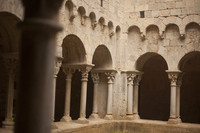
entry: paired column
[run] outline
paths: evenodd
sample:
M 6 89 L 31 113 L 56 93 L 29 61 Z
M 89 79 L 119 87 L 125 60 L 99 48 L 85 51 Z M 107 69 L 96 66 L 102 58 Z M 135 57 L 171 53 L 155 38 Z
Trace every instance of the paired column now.
M 52 99 L 52 122 L 54 122 L 54 121 L 55 117 L 54 119 L 55 109 L 55 104 L 56 90 L 56 83 L 57 75 L 60 69 L 62 62 L 62 57 L 56 57 L 56 59 L 54 69 L 53 80 L 53 84 Z M 52 127 L 55 128 L 57 127 L 52 123 Z
M 89 66 L 84 67 L 86 68 L 81 68 L 80 70 L 82 74 L 82 76 L 81 83 L 82 81 L 81 87 L 81 91 L 80 106 L 80 118 L 77 120 L 81 123 L 89 123 L 89 122 L 86 118 L 86 107 L 87 91 L 87 85 L 88 77 L 88 73 L 91 69 L 93 67 Z
M 8 93 L 7 97 L 6 112 L 6 117 L 4 122 L 3 120 L 3 127 L 6 128 L 13 128 L 14 124 L 13 117 L 13 108 L 14 92 L 14 83 L 16 74 L 17 60 L 15 57 L 8 57 L 11 55 L 6 55 L 8 56 L 5 56 L 4 60 L 6 68 L 8 72 Z
M 169 123 L 173 124 L 178 123 L 177 118 L 176 120 L 177 116 L 177 111 L 176 113 L 177 109 L 177 96 L 176 98 L 177 94 L 177 83 L 178 77 L 180 73 L 180 71 L 166 71 L 168 74 L 168 76 L 170 80 L 171 83 L 170 87 L 171 85 L 171 89 L 170 104 L 170 117 L 168 121 L 168 123 Z
M 139 93 L 139 82 L 141 81 L 141 77 L 143 73 L 141 72 L 135 72 L 135 76 L 136 75 L 134 80 L 134 84 L 133 97 L 133 118 L 134 120 L 139 119 L 140 119 L 138 112 L 138 101 L 139 95 L 138 97 Z
M 109 120 L 113 119 L 112 112 L 112 94 L 113 84 L 115 77 L 115 72 L 106 72 L 105 75 L 107 76 L 108 82 L 107 81 L 108 85 L 108 90 L 107 105 L 107 110 L 106 115 L 104 119 Z
M 176 97 L 176 118 L 178 123 L 181 123 L 182 121 L 180 117 L 180 90 L 182 83 L 182 81 L 183 73 L 180 73 L 177 81 Z
M 135 74 L 133 73 L 127 73 L 127 84 L 128 82 L 127 89 L 127 106 L 128 104 L 127 109 L 127 118 L 128 120 L 132 120 L 133 118 L 133 81 L 135 77 Z
M 93 101 L 93 111 L 91 115 L 90 114 L 90 119 L 98 119 L 99 118 L 98 113 L 98 99 L 97 95 L 99 80 L 99 74 L 95 72 L 92 72 L 92 78 L 94 85 Z
M 63 70 L 66 75 L 66 87 L 65 98 L 65 102 L 64 115 L 61 120 L 62 121 L 67 122 L 71 121 L 70 113 L 70 109 L 71 95 L 71 85 L 73 72 L 75 71 L 74 69 L 63 66 Z

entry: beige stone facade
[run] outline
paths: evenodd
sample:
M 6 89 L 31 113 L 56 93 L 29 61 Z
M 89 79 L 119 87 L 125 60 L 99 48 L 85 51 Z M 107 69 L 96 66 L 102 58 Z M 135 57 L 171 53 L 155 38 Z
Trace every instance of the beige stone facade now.
M 59 12 L 58 20 L 64 30 L 57 35 L 57 50 L 56 48 L 57 61 L 55 69 L 54 82 L 55 82 L 53 103 L 55 115 L 51 118 L 56 121 L 56 126 L 60 131 L 65 130 L 63 122 L 70 127 L 70 122 L 75 122 L 83 124 L 91 123 L 89 119 L 103 121 L 100 119 L 113 120 L 129 120 L 150 119 L 168 121 L 169 124 L 176 124 L 181 122 L 181 110 L 184 104 L 183 100 L 188 100 L 183 98 L 189 91 L 182 94 L 180 87 L 181 78 L 184 71 L 189 76 L 184 79 L 185 82 L 193 79 L 192 83 L 183 84 L 185 88 L 191 88 L 187 84 L 194 88 L 198 88 L 200 70 L 200 0 L 104 0 L 101 7 L 101 0 L 65 0 Z M 11 119 L 14 109 L 8 108 L 11 112 L 5 116 L 4 113 L 9 112 L 5 108 L 6 101 L 12 100 L 16 100 L 14 93 L 10 91 L 7 93 L 7 88 L 11 89 L 18 88 L 14 85 L 10 86 L 10 82 L 17 85 L 17 74 L 2 71 L 9 65 L 4 65 L 6 60 L 17 69 L 16 57 L 19 50 L 19 39 L 20 33 L 16 26 L 23 18 L 23 9 L 21 3 L 15 0 L 0 0 L 0 32 L 1 64 L 2 68 L 0 77 L 2 85 L 0 89 L 1 100 L 0 107 L 1 122 L 5 127 L 13 124 Z M 143 97 L 152 97 L 146 100 L 160 101 L 160 106 L 165 108 L 167 116 L 154 117 L 153 113 L 147 114 L 141 110 L 148 110 L 147 106 L 149 103 L 143 100 Z M 197 105 L 184 107 L 185 108 L 196 107 L 193 112 L 198 118 L 191 122 L 200 124 L 200 115 L 195 113 L 200 112 L 200 100 L 197 95 L 192 95 L 199 93 L 200 89 L 193 91 L 190 95 L 191 99 L 195 99 L 191 103 L 186 102 L 188 105 L 195 104 Z M 155 100 L 154 95 L 148 96 L 151 92 L 145 91 L 142 93 L 145 87 L 152 86 L 151 83 L 160 85 L 153 94 L 161 95 Z M 197 133 L 200 129 L 197 125 L 189 131 Z M 155 78 L 148 75 L 162 76 L 154 81 L 150 80 Z M 190 123 L 190 116 L 186 117 L 185 118 L 185 123 Z M 147 68 L 149 62 L 155 69 Z M 158 90 L 164 86 L 164 91 Z M 166 99 L 162 101 L 162 97 L 167 97 Z M 76 127 L 72 124 L 72 129 Z M 7 95 L 10 99 L 6 100 Z M 15 65 L 11 64 L 13 60 Z M 156 69 L 163 72 L 157 72 Z M 154 109 L 152 104 L 152 108 L 150 112 Z M 69 132 L 70 128 L 65 131 Z M 148 83 L 145 79 L 149 79 Z M 7 78 L 11 80 L 4 80 Z M 182 132 L 181 130 L 176 132 Z

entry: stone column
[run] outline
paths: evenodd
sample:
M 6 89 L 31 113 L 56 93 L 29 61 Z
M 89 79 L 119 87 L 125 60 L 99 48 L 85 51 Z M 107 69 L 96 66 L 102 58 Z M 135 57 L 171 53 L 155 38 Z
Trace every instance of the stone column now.
M 113 84 L 115 77 L 115 72 L 106 72 L 105 75 L 107 76 L 108 82 L 107 81 L 108 85 L 108 89 L 107 104 L 107 108 L 106 117 L 105 115 L 104 119 L 109 120 L 113 119 L 112 112 L 112 94 Z
M 90 119 L 98 119 L 99 118 L 98 113 L 98 96 L 97 98 L 98 93 L 97 95 L 99 80 L 99 74 L 95 72 L 92 72 L 92 77 L 94 85 L 93 101 L 93 111 L 91 115 L 90 114 Z
M 89 122 L 86 118 L 86 108 L 87 92 L 87 85 L 88 77 L 88 73 L 91 69 L 91 67 L 87 67 L 87 65 L 85 68 L 81 68 L 80 70 L 82 74 L 82 77 L 81 82 L 82 80 L 81 87 L 81 91 L 80 106 L 80 119 L 79 117 L 78 122 L 85 124 L 83 123 L 89 123 Z
M 142 73 L 140 72 L 135 72 L 135 76 L 136 74 L 134 81 L 134 85 L 133 100 L 133 118 L 134 120 L 139 119 L 140 119 L 140 117 L 138 113 L 138 101 L 139 95 L 138 97 L 139 93 L 139 83 L 141 79 Z
M 171 86 L 170 84 L 171 88 L 170 103 L 170 117 L 168 121 L 168 123 L 173 124 L 177 123 L 176 110 L 176 92 L 178 75 L 179 75 L 180 71 L 166 71 L 168 74 L 169 80 L 170 78 Z
M 131 73 L 128 73 L 127 76 L 127 83 L 128 81 L 127 90 L 127 119 L 132 120 L 133 118 L 133 81 L 135 77 L 135 74 Z
M 65 66 L 63 66 L 63 70 L 66 75 L 67 75 L 66 78 L 66 87 L 65 98 L 65 102 L 64 115 L 61 120 L 62 121 L 67 122 L 71 121 L 70 113 L 70 109 L 71 95 L 71 85 L 73 72 L 75 72 L 75 70 L 71 68 L 69 68 Z
M 14 84 L 16 72 L 17 63 L 17 59 L 14 57 L 8 57 L 11 55 L 6 55 L 8 56 L 5 56 L 4 60 L 6 68 L 8 72 L 8 92 L 7 97 L 6 112 L 5 121 L 3 121 L 3 127 L 6 128 L 13 128 L 14 124 L 13 115 L 13 108 L 14 92 Z
M 53 85 L 52 100 L 52 106 L 53 104 L 52 109 L 52 122 L 54 122 L 54 121 L 55 117 L 54 119 L 55 109 L 55 104 L 56 90 L 56 83 L 57 75 L 60 69 L 62 62 L 62 57 L 56 57 L 56 59 L 54 69 L 53 81 Z M 57 127 L 53 124 L 55 123 L 52 123 L 52 127 L 55 128 Z
M 176 115 L 177 119 L 176 117 L 178 123 L 181 123 L 182 121 L 180 117 L 180 90 L 182 83 L 182 81 L 183 73 L 181 73 L 178 78 L 177 82 L 176 95 Z
M 59 8 L 61 7 L 63 0 L 51 0 L 51 2 L 48 0 L 32 0 L 31 2 L 28 0 L 21 0 L 24 7 L 24 19 L 20 26 L 21 31 L 20 60 L 19 68 L 20 74 L 19 85 L 19 89 L 17 97 L 17 108 L 15 129 L 14 133 L 50 133 L 52 129 L 52 104 L 53 82 L 53 77 L 55 61 L 56 39 L 56 33 L 63 28 L 58 24 L 57 19 Z

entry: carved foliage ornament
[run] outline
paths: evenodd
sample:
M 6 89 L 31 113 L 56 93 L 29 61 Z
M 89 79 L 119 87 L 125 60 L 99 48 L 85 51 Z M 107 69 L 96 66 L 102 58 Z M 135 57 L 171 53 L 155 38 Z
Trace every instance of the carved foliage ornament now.
M 97 84 L 99 83 L 99 78 L 100 80 L 99 75 L 99 74 L 95 72 L 91 72 L 93 73 L 91 74 L 93 82 Z

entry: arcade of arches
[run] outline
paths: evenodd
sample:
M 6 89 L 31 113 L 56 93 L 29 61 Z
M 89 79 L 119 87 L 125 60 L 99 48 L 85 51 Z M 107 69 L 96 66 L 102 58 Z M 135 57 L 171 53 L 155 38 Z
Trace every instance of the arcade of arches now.
M 52 122 L 54 127 L 62 123 L 72 123 L 87 124 L 93 121 L 107 120 L 108 121 L 117 120 L 136 121 L 147 120 L 162 121 L 168 124 L 176 125 L 185 123 L 200 124 L 200 64 L 200 28 L 199 23 L 191 21 L 184 25 L 184 33 L 180 27 L 182 26 L 169 22 L 162 32 L 159 25 L 153 24 L 146 26 L 145 31 L 138 25 L 130 25 L 125 29 L 121 29 L 119 24 L 114 31 L 115 25 L 110 20 L 106 26 L 106 20 L 102 17 L 97 21 L 96 15 L 91 12 L 88 18 L 83 7 L 78 8 L 77 13 L 72 9 L 73 4 L 68 1 L 65 6 L 71 9 L 67 13 L 71 23 L 65 28 L 70 30 L 63 33 L 63 37 L 58 45 L 58 53 L 56 57 L 55 68 L 53 77 L 54 79 L 54 97 L 52 97 Z M 13 128 L 15 117 L 15 111 L 17 98 L 15 96 L 18 89 L 18 60 L 20 32 L 16 26 L 21 21 L 16 15 L 6 12 L 0 12 L 0 114 L 0 127 L 7 128 Z M 88 36 L 84 34 L 84 30 L 88 28 L 90 32 Z M 72 32 L 74 27 L 80 27 L 84 26 L 83 30 L 76 29 Z M 73 19 L 78 19 L 73 24 Z

